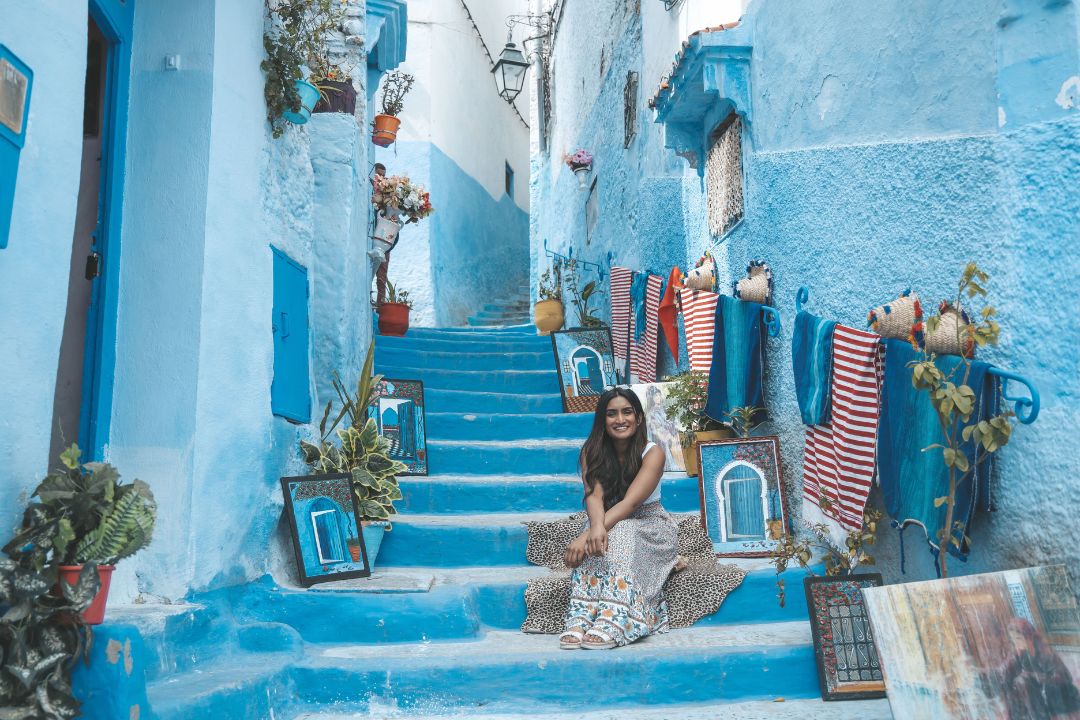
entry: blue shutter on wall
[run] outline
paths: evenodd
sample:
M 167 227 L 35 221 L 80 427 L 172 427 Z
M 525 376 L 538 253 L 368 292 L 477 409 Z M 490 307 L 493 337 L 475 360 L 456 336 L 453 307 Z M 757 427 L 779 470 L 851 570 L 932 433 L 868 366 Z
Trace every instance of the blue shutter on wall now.
M 274 347 L 274 373 L 271 391 L 271 405 L 273 414 L 298 422 L 310 422 L 308 329 L 308 283 L 307 270 L 276 248 L 271 247 L 273 254 L 273 313 L 272 324 Z

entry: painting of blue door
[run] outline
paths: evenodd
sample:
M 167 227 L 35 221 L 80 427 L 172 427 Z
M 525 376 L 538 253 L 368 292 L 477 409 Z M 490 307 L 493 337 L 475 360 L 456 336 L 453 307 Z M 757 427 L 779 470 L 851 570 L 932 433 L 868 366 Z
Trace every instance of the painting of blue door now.
M 574 373 L 575 388 L 578 394 L 583 396 L 592 395 L 600 395 L 604 387 L 604 380 L 601 368 L 601 359 L 599 353 L 591 348 L 581 347 L 574 351 L 571 357 Z
M 582 328 L 552 332 L 551 336 L 553 352 L 559 375 L 564 413 L 592 412 L 595 408 L 599 397 L 607 387 L 617 384 L 610 330 L 606 327 L 586 329 Z
M 375 396 L 368 408 L 367 416 L 376 420 L 379 433 L 390 442 L 390 457 L 406 465 L 408 469 L 405 475 L 426 475 L 428 471 L 423 390 L 423 383 L 418 380 L 383 379 L 374 389 Z
M 714 550 L 718 555 L 733 557 L 767 557 L 783 536 L 786 526 L 781 478 L 779 472 L 779 439 L 774 436 L 755 438 L 737 438 L 701 443 L 698 448 L 700 469 L 699 486 L 701 502 L 701 523 L 712 541 Z
M 349 473 L 313 476 L 281 478 L 286 514 L 292 534 L 299 580 L 305 587 L 315 583 L 370 576 L 370 568 Z

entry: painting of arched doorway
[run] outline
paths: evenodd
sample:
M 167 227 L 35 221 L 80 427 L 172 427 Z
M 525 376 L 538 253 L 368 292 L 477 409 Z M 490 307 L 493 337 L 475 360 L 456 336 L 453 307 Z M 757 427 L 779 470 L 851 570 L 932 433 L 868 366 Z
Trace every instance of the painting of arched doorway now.
M 355 497 L 352 490 L 351 474 L 328 474 L 302 477 L 287 477 L 281 479 L 286 514 L 291 532 L 300 583 L 306 587 L 315 583 L 370 576 L 370 569 L 360 523 L 357 518 Z
M 602 370 L 602 359 L 600 355 L 595 349 L 584 346 L 580 346 L 571 353 L 570 359 L 574 382 L 575 391 L 581 396 L 600 395 L 604 388 L 604 378 Z
M 721 522 L 720 533 L 722 542 L 733 540 L 766 540 L 766 521 L 768 514 L 768 491 L 764 474 L 761 470 L 745 461 L 738 460 L 730 463 L 721 470 L 714 486 L 721 509 L 720 516 Z
M 617 384 L 610 333 L 608 327 L 587 329 L 583 328 L 552 332 L 551 336 L 565 412 L 590 412 L 595 410 L 598 399 L 607 387 Z
M 376 396 L 368 407 L 368 417 L 375 419 L 379 434 L 390 442 L 390 457 L 405 464 L 408 469 L 403 475 L 426 475 L 428 471 L 426 447 L 423 383 L 417 380 L 384 379 L 374 389 Z

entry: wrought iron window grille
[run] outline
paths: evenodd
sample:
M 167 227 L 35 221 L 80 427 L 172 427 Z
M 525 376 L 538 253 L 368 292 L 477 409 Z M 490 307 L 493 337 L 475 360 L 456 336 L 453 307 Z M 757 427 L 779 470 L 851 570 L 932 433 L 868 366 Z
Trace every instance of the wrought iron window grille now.
M 632 70 L 627 73 L 626 83 L 624 87 L 624 149 L 628 148 L 637 131 L 637 102 L 639 79 L 638 73 Z

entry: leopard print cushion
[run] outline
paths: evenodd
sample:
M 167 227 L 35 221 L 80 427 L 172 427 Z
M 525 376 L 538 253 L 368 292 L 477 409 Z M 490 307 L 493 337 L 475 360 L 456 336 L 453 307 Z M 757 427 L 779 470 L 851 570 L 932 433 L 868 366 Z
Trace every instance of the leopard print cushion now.
M 688 565 L 684 570 L 673 572 L 663 588 L 669 608 L 670 628 L 688 627 L 698 620 L 717 611 L 728 594 L 741 584 L 746 572 L 735 565 L 720 565 L 715 557 L 711 542 L 696 516 L 686 516 L 678 522 L 679 554 L 688 560 Z M 565 616 L 570 598 L 571 577 L 563 561 L 563 554 L 568 546 L 583 528 L 586 516 L 583 511 L 561 521 L 526 523 L 529 534 L 526 556 L 530 563 L 551 568 L 554 573 L 532 579 L 525 590 L 527 616 L 521 628 L 525 633 L 557 634 L 563 631 Z

